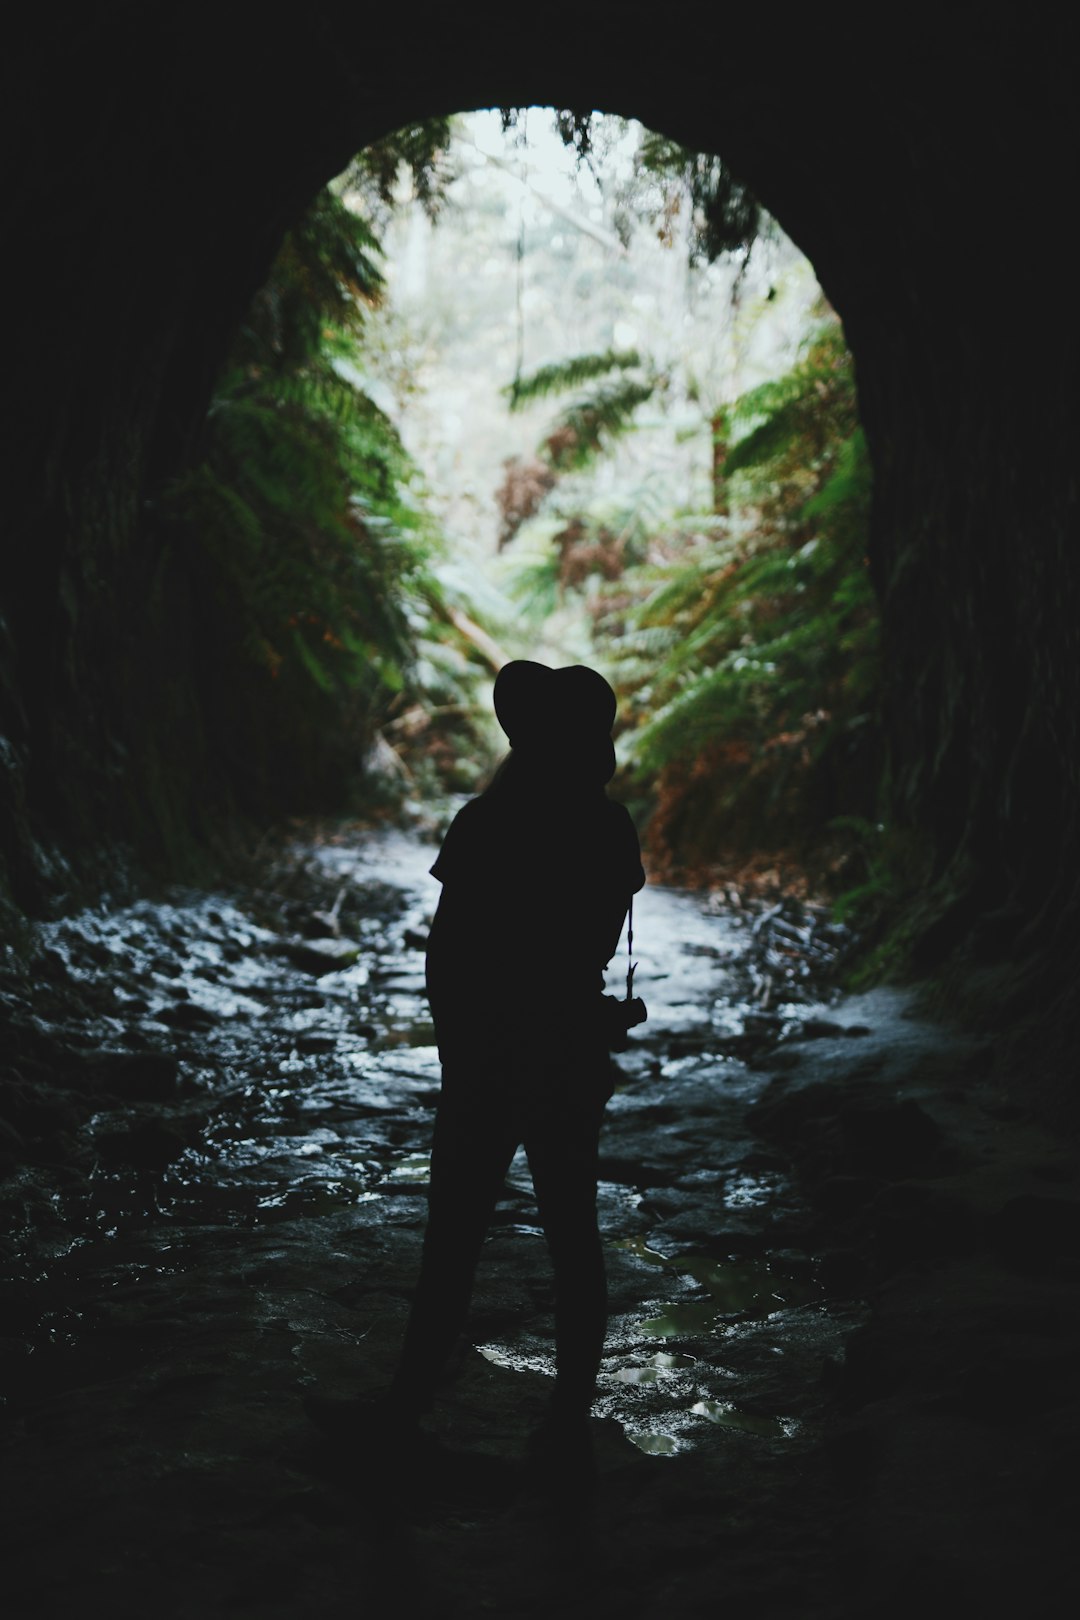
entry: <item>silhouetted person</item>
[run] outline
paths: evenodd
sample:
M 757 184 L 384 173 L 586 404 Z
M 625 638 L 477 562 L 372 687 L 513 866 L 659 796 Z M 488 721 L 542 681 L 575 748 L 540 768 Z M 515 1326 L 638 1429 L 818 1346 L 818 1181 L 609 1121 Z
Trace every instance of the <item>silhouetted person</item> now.
M 616 951 L 631 897 L 645 883 L 635 829 L 625 808 L 609 800 L 604 789 L 616 768 L 610 734 L 616 708 L 614 692 L 600 674 L 582 665 L 552 670 L 527 660 L 505 666 L 494 685 L 495 712 L 513 747 L 488 788 L 458 812 L 431 871 L 444 886 L 427 943 L 427 987 L 443 1069 L 432 1151 L 428 1218 L 421 1271 L 390 1401 L 404 1413 L 425 1408 L 466 1319 L 477 1259 L 512 1156 L 523 1144 L 553 1265 L 556 1300 L 556 1377 L 549 1433 L 583 1429 L 593 1400 L 606 1323 L 606 1283 L 596 1211 L 598 1137 L 603 1109 L 611 1093 L 609 1048 L 622 1005 L 603 995 L 603 970 Z

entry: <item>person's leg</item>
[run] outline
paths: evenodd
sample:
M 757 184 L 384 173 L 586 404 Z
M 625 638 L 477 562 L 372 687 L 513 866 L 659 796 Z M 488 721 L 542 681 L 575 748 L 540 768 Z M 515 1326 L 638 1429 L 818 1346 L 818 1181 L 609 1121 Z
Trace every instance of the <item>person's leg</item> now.
M 552 1259 L 556 1300 L 556 1382 L 554 1412 L 570 1420 L 586 1417 L 592 1404 L 603 1347 L 607 1315 L 606 1278 L 596 1210 L 598 1139 L 602 1110 L 599 1104 L 594 1110 L 582 1108 L 529 1130 L 525 1143 L 542 1223 Z
M 511 1125 L 471 1109 L 467 1111 L 443 1101 L 437 1113 L 432 1150 L 428 1214 L 420 1273 L 390 1397 L 393 1404 L 408 1411 L 426 1408 L 467 1316 L 477 1262 L 492 1213 L 517 1144 Z

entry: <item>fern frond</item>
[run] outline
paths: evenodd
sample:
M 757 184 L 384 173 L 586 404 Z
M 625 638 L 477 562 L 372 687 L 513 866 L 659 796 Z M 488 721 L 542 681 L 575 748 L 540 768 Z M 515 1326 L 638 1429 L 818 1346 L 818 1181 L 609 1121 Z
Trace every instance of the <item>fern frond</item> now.
M 545 451 L 552 466 L 561 472 L 581 471 L 616 438 L 629 430 L 638 407 L 652 397 L 655 390 L 652 382 L 625 381 L 613 384 L 573 403 L 562 412 L 545 440 Z
M 541 623 L 552 616 L 558 607 L 561 596 L 559 553 L 553 550 L 539 562 L 527 564 L 516 570 L 510 581 L 509 587 L 511 594 L 526 618 L 535 623 Z
M 641 362 L 639 352 L 632 350 L 608 350 L 600 353 L 580 356 L 541 367 L 529 374 L 518 377 L 504 389 L 511 411 L 516 411 L 535 400 L 578 387 L 583 383 L 616 370 L 625 370 L 639 366 Z

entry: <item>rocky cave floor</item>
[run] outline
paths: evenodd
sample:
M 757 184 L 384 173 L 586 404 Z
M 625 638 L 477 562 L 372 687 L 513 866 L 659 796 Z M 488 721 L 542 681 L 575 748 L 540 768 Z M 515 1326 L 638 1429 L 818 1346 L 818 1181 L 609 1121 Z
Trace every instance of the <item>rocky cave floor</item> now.
M 732 1604 L 761 1616 L 1067 1613 L 1080 1479 L 1080 1182 L 1076 1145 L 1048 1135 L 999 1076 L 992 1042 L 931 1019 L 908 988 L 842 996 L 834 987 L 846 943 L 821 906 L 761 890 L 700 895 L 650 886 L 635 907 L 640 983 L 651 1017 L 625 1054 L 602 1138 L 600 1202 L 612 1311 L 593 1429 L 596 1481 L 538 1479 L 524 1458 L 553 1373 L 550 1276 L 524 1161 L 515 1161 L 482 1261 L 468 1343 L 427 1425 L 430 1442 L 419 1459 L 361 1431 L 330 1440 L 306 1421 L 303 1396 L 379 1391 L 392 1367 L 418 1259 L 438 1065 L 423 997 L 423 936 L 438 892 L 420 836 L 339 828 L 267 853 L 262 881 L 213 894 L 182 891 L 38 925 L 30 975 L 10 962 L 0 983 L 8 1042 L 0 1097 L 5 1515 L 0 1599 L 9 1615 L 328 1617 L 385 1611 L 434 1616 L 713 1616 Z

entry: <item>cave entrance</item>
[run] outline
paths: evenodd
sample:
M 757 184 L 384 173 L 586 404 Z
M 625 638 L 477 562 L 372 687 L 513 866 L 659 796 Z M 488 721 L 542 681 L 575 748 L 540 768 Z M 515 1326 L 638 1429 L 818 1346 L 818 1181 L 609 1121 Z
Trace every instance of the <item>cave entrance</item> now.
M 418 801 L 477 789 L 503 745 L 491 719 L 490 682 L 507 658 L 593 663 L 610 677 L 620 697 L 620 788 L 650 825 L 654 869 L 699 874 L 730 846 L 747 853 L 828 835 L 840 816 L 862 826 L 872 811 L 877 618 L 865 564 L 870 478 L 844 335 L 805 258 L 719 160 L 620 118 L 534 107 L 516 112 L 481 111 L 409 126 L 364 149 L 297 222 L 253 304 L 210 420 L 223 485 L 237 484 L 254 529 L 265 528 L 268 568 L 248 575 L 256 630 L 250 640 L 289 719 L 293 779 L 319 785 L 311 750 L 321 740 L 324 796 L 363 740 L 363 794 Z

